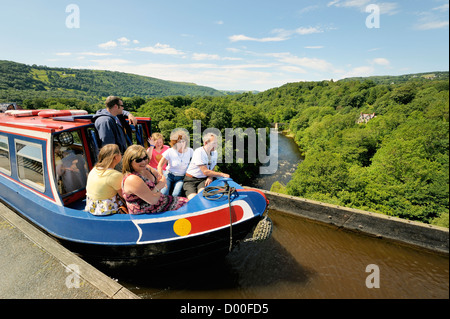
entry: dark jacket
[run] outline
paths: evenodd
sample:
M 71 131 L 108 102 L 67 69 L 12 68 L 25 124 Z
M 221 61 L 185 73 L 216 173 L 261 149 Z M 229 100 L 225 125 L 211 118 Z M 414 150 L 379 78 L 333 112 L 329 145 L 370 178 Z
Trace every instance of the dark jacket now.
M 121 152 L 124 153 L 127 147 L 127 143 L 124 131 L 122 127 L 116 122 L 116 118 L 109 113 L 106 109 L 102 109 L 97 111 L 93 118 L 97 132 L 101 141 L 101 146 L 109 144 L 117 144 Z

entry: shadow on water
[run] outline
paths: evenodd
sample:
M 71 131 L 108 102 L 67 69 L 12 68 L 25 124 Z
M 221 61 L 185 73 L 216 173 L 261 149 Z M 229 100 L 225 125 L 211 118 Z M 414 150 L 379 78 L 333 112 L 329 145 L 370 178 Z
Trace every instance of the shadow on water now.
M 121 284 L 144 298 L 214 298 L 216 292 L 219 299 L 222 293 L 226 293 L 226 298 L 243 298 L 243 293 L 252 295 L 254 291 L 258 291 L 284 282 L 301 286 L 307 284 L 310 279 L 314 275 L 314 271 L 307 269 L 298 263 L 288 251 L 274 237 L 263 242 L 253 243 L 249 242 L 241 244 L 225 257 L 208 259 L 189 264 L 183 264 L 150 271 L 143 269 L 134 269 L 115 271 L 102 267 L 104 272 L 110 276 L 117 279 Z

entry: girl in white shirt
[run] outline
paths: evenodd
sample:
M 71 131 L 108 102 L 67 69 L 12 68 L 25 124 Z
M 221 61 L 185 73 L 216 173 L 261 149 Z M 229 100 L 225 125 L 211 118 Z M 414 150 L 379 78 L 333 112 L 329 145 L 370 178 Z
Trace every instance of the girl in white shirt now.
M 158 165 L 158 172 L 163 175 L 163 167 L 167 164 L 165 173 L 167 184 L 167 186 L 161 190 L 161 193 L 165 195 L 179 196 L 183 188 L 183 182 L 185 174 L 193 154 L 193 150 L 189 146 L 189 141 L 188 136 L 185 131 L 180 129 L 172 133 L 170 137 L 170 144 L 172 147 L 165 151 L 162 155 L 162 157 Z

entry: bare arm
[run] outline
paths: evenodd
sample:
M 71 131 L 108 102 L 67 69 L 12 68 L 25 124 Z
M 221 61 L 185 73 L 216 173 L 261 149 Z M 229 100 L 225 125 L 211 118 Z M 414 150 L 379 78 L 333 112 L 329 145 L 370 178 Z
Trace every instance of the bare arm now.
M 143 180 L 139 176 L 131 175 L 125 180 L 123 190 L 125 193 L 134 194 L 143 200 L 147 202 L 152 205 L 155 205 L 160 200 L 161 193 L 156 190 L 157 186 L 156 185 L 154 190 L 150 190 Z
M 163 156 L 159 162 L 158 165 L 157 170 L 160 175 L 163 176 L 163 170 L 164 164 L 165 166 L 168 162 L 168 160 Z
M 206 165 L 199 165 L 200 170 L 201 170 L 204 175 L 212 178 L 213 177 L 220 177 L 229 178 L 230 176 L 229 174 L 218 172 L 211 170 L 208 169 Z

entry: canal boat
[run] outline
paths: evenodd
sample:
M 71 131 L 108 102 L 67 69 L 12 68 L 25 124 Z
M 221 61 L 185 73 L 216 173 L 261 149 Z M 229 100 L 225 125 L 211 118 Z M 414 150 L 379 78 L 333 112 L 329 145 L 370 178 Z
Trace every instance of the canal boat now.
M 99 139 L 92 120 L 93 116 L 84 111 L 70 110 L 47 110 L 13 110 L 0 113 L 0 199 L 20 214 L 73 251 L 88 259 L 113 267 L 117 266 L 143 264 L 156 267 L 218 254 L 226 254 L 242 240 L 257 240 L 270 236 L 270 222 L 262 237 L 251 237 L 254 230 L 258 231 L 262 222 L 267 222 L 268 201 L 262 192 L 254 189 L 245 189 L 230 179 L 219 179 L 213 182 L 204 194 L 199 194 L 178 210 L 154 214 L 131 215 L 127 214 L 117 214 L 106 216 L 95 216 L 85 211 L 87 175 L 96 162 L 99 149 Z M 147 139 L 151 134 L 151 118 L 137 117 L 138 125 L 132 131 L 132 141 L 147 148 Z

